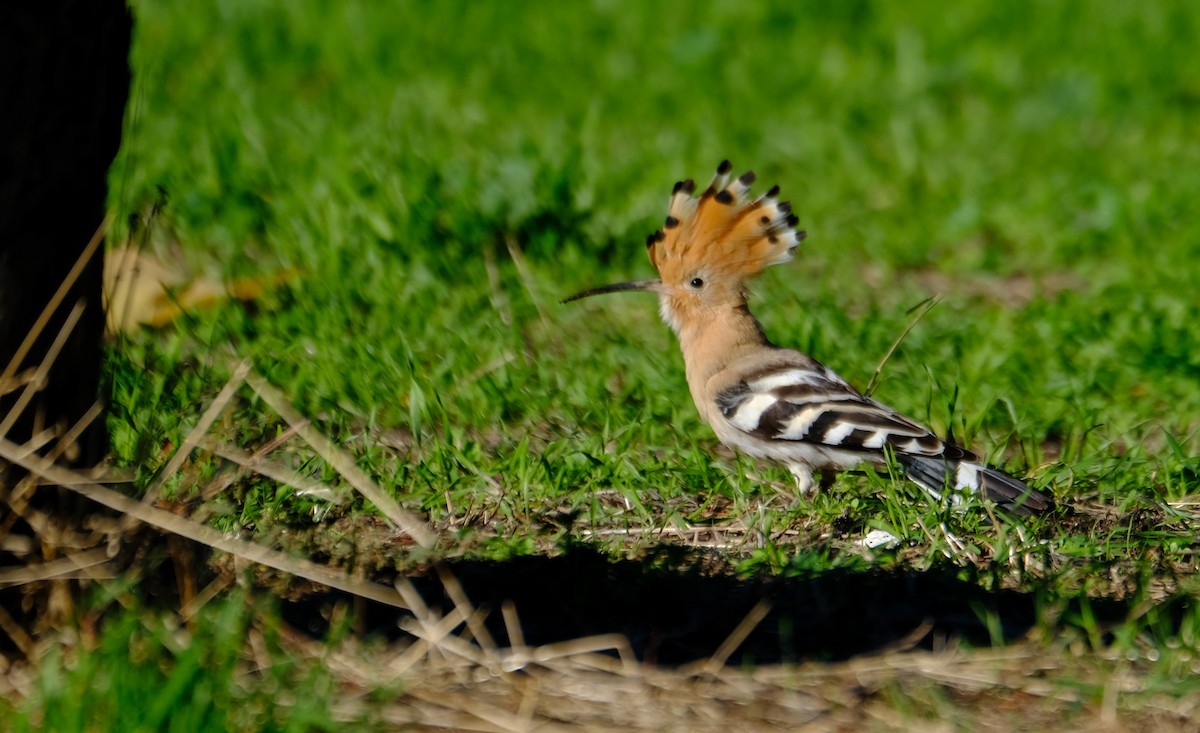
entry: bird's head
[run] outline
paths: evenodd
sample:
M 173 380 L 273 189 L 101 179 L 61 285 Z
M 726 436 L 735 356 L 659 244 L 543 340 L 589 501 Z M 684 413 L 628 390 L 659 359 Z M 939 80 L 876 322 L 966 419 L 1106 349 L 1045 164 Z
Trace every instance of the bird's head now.
M 564 302 L 605 293 L 638 290 L 658 293 L 662 318 L 678 333 L 688 324 L 701 322 L 726 308 L 742 306 L 745 302 L 745 282 L 768 267 L 789 261 L 806 234 L 795 229 L 797 220 L 788 203 L 779 201 L 777 185 L 758 198 L 748 198 L 748 191 L 756 176 L 750 171 L 732 180 L 729 160 L 720 164 L 712 183 L 698 196 L 694 195 L 695 185 L 691 179 L 676 183 L 670 201 L 664 227 L 649 236 L 646 243 L 649 258 L 659 274 L 659 279 L 612 284 L 588 290 L 569 297 Z

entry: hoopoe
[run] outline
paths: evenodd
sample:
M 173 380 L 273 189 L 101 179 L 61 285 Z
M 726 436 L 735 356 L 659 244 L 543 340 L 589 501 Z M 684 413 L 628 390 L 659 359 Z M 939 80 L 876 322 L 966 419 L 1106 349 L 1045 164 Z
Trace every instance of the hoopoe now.
M 595 295 L 624 291 L 647 291 L 659 294 L 661 316 L 679 338 L 690 391 L 700 415 L 725 445 L 749 455 L 783 463 L 792 471 L 802 496 L 814 493 L 813 470 L 843 470 L 863 464 L 883 466 L 889 448 L 908 477 L 939 500 L 948 486 L 953 500 L 960 501 L 962 492 L 976 492 L 1012 512 L 1025 515 L 1050 508 L 1052 499 L 1004 473 L 984 466 L 966 449 L 940 439 L 927 428 L 860 392 L 832 370 L 803 353 L 772 344 L 748 308 L 746 281 L 770 266 L 789 262 L 806 233 L 796 230 L 797 219 L 788 202 L 778 201 L 778 185 L 756 199 L 747 195 L 756 176 L 750 171 L 732 180 L 730 161 L 723 161 L 710 185 L 696 198 L 692 179 L 675 183 L 664 227 L 647 238 L 648 255 L 661 278 L 602 286 L 568 297 L 564 303 Z

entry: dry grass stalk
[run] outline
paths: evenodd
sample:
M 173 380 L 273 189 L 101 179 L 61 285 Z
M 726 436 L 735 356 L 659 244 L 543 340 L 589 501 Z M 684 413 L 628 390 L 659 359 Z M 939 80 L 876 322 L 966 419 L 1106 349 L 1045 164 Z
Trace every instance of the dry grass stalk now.
M 512 314 L 508 299 L 504 292 L 492 247 L 484 246 L 481 250 L 487 276 L 493 309 L 496 311 L 502 323 L 507 326 L 512 323 Z
M 96 532 L 84 532 L 78 527 L 65 524 L 58 518 L 29 505 L 28 491 L 22 492 L 9 492 L 0 486 L 0 502 L 4 502 L 12 511 L 3 529 L 8 530 L 13 522 L 18 518 L 24 521 L 36 535 L 39 542 L 54 549 L 81 550 L 94 548 L 101 538 Z M 29 454 L 23 451 L 20 458 L 27 458 Z
M 16 401 L 0 423 L 0 435 L 6 435 L 16 423 L 35 394 L 45 384 L 49 372 L 53 364 L 81 316 L 85 305 L 81 300 L 73 307 L 34 374 L 24 388 Z
M 243 471 L 236 474 L 226 474 L 217 478 L 201 491 L 201 500 L 209 500 L 229 487 L 238 477 L 246 472 L 256 473 L 290 487 L 300 495 L 309 495 L 332 501 L 336 498 L 337 492 L 325 483 L 308 477 L 281 464 L 266 460 L 266 448 L 257 450 L 253 454 L 233 446 L 221 445 L 211 440 L 205 440 L 200 442 L 202 448 L 223 459 L 238 465 Z
M 711 657 L 693 668 L 684 668 L 685 673 L 715 675 L 725 666 L 729 658 L 766 616 L 771 608 L 771 603 L 765 599 L 761 599 L 755 605 L 734 630 L 722 643 Z
M 447 566 L 441 562 L 437 562 L 435 568 L 443 587 L 454 606 L 465 619 L 467 628 L 471 636 L 489 658 L 496 659 L 497 645 L 483 623 L 486 614 L 474 608 L 461 584 Z
M 332 501 L 336 495 L 325 484 L 310 479 L 282 465 L 265 460 L 268 456 L 297 434 L 297 426 L 290 426 L 251 454 L 234 446 L 223 445 L 208 438 L 201 441 L 201 446 L 211 453 L 238 465 L 241 470 L 234 472 L 222 472 L 200 491 L 201 501 L 208 501 L 225 490 L 248 472 L 254 472 L 280 482 L 295 489 L 299 495 L 309 494 Z M 301 425 L 309 425 L 306 419 Z
M 62 558 L 42 563 L 37 563 L 15 568 L 7 568 L 0 570 L 0 589 L 7 587 L 56 578 L 62 578 L 79 570 L 101 564 L 109 560 L 108 554 L 102 548 L 80 553 L 72 553 Z
M 58 288 L 29 331 L 0 376 L 0 386 L 8 384 L 18 370 L 34 344 L 77 280 L 104 240 L 104 236 L 113 219 L 110 213 L 105 218 L 95 232 Z M 5 430 L 0 430 L 0 435 L 6 434 Z
M 74 425 L 66 431 L 51 450 L 46 455 L 47 459 L 53 461 L 63 456 L 71 453 L 79 438 L 90 425 L 103 414 L 104 409 L 102 403 L 96 401 Z
M 513 236 L 506 234 L 503 238 L 507 250 L 515 266 L 523 287 L 528 294 L 538 313 L 543 325 L 549 324 L 541 298 L 535 285 L 536 280 L 530 269 L 518 242 Z
M 263 400 L 294 428 L 307 443 L 373 505 L 395 526 L 406 533 L 419 545 L 426 548 L 432 547 L 436 541 L 436 537 L 419 518 L 405 510 L 358 467 L 351 457 L 309 424 L 295 409 L 279 390 L 251 370 L 246 377 L 247 382 Z
M 22 388 L 32 380 L 37 368 L 28 368 L 15 375 L 6 381 L 0 383 L 0 397 L 16 391 Z
M 0 630 L 4 631 L 21 652 L 29 659 L 33 656 L 35 645 L 34 640 L 26 631 L 9 613 L 4 607 L 0 604 Z
M 701 549 L 744 550 L 749 546 L 759 546 L 762 541 L 762 534 L 760 529 L 746 525 L 741 519 L 721 524 L 698 524 L 684 523 L 680 526 L 608 528 L 596 529 L 581 529 L 580 534 L 584 537 L 603 538 L 617 536 L 639 537 L 649 536 L 655 539 L 670 538 L 678 540 L 680 544 Z M 776 540 L 786 537 L 794 537 L 802 535 L 798 530 L 786 529 L 772 534 Z
M 344 573 L 306 559 L 295 558 L 251 542 L 227 536 L 205 525 L 133 499 L 93 482 L 79 473 L 56 465 L 36 456 L 22 456 L 21 447 L 0 437 L 0 458 L 10 462 L 68 489 L 144 523 L 258 564 L 264 565 L 337 589 L 395 607 L 406 608 L 397 592 L 379 584 L 355 579 Z
M 180 609 L 180 616 L 186 621 L 190 620 L 206 605 L 234 582 L 234 577 L 230 575 L 219 575 Z
M 175 475 L 184 462 L 225 408 L 232 400 L 238 388 L 245 379 L 251 368 L 249 361 L 243 361 L 235 367 L 229 379 L 199 420 L 147 490 L 145 497 L 146 501 L 153 501 L 167 480 Z

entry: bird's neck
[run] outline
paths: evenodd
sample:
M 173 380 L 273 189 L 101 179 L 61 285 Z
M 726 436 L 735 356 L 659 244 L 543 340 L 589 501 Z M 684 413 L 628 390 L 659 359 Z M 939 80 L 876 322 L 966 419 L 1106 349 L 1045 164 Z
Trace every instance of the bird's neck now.
M 744 301 L 712 312 L 709 317 L 681 324 L 679 337 L 688 379 L 694 394 L 697 388 L 729 364 L 751 352 L 771 346 L 765 335 L 761 326 Z

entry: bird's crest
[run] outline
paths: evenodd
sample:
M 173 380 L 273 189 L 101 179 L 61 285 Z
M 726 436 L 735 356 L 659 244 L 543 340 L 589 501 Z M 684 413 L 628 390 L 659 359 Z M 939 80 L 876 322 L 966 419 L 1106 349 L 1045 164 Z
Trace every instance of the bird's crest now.
M 647 238 L 648 256 L 665 284 L 677 284 L 701 268 L 716 276 L 740 280 L 754 276 L 766 268 L 791 260 L 805 233 L 794 228 L 798 220 L 788 202 L 778 201 L 779 187 L 775 186 L 763 195 L 752 199 L 747 194 L 756 176 L 749 171 L 733 180 L 731 163 L 727 160 L 721 163 L 711 183 L 698 197 L 694 195 L 695 183 L 691 179 L 675 183 L 664 227 Z

